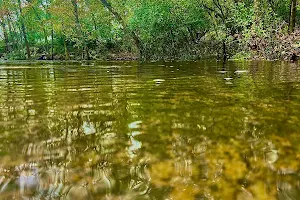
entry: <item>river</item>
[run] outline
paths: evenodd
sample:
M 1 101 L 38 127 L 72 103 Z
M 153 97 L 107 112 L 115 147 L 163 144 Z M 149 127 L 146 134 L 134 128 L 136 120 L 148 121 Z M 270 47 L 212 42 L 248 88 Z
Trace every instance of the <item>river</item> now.
M 0 199 L 81 199 L 168 200 L 198 200 L 227 199 L 248 200 L 277 199 L 281 200 L 300 199 L 300 68 L 298 64 L 285 62 L 251 61 L 222 63 L 206 61 L 193 62 L 146 63 L 132 62 L 100 62 L 68 63 L 64 62 L 6 63 L 0 65 Z

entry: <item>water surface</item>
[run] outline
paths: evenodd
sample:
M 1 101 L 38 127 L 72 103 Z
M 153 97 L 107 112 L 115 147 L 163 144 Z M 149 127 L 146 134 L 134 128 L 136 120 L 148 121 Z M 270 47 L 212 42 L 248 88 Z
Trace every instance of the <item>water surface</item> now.
M 258 199 L 278 200 L 300 199 L 300 66 L 294 63 L 278 62 L 230 62 L 225 65 L 214 62 L 188 62 L 143 64 L 132 62 L 110 62 L 104 63 L 9 63 L 0 65 L 0 199 L 103 199 L 146 200 L 150 199 L 189 200 L 232 199 L 243 200 Z

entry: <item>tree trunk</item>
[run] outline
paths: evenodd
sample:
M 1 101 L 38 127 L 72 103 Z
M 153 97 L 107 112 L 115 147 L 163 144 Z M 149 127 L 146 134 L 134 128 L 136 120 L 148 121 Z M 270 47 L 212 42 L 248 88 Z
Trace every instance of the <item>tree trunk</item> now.
M 11 48 L 11 50 L 15 50 L 18 49 L 15 41 L 15 32 L 12 27 L 10 18 L 8 18 L 7 21 L 8 28 L 9 34 L 9 39 L 10 39 L 12 43 Z
M 289 31 L 291 34 L 294 30 L 295 26 L 296 14 L 297 0 L 291 0 L 291 5 L 290 14 L 289 27 Z
M 51 37 L 51 60 L 54 60 L 54 30 L 53 25 L 52 23 Z
M 223 61 L 225 64 L 228 58 L 227 55 L 226 44 L 224 39 L 223 41 Z
M 4 36 L 5 45 L 5 49 L 6 53 L 9 53 L 10 49 L 9 41 L 8 36 L 8 35 L 5 24 L 3 19 L 1 20 L 0 21 L 1 25 L 3 34 Z
M 94 30 L 97 31 L 98 30 L 97 25 L 95 18 L 95 16 L 92 12 L 92 18 L 94 26 Z
M 257 25 L 259 24 L 260 15 L 259 6 L 260 8 L 259 1 L 260 0 L 254 0 L 253 3 L 254 10 L 255 22 L 254 24 Z
M 26 48 L 27 56 L 28 59 L 32 58 L 31 57 L 30 49 L 29 44 L 27 37 L 26 28 L 24 22 L 24 20 L 22 14 L 21 0 L 18 0 L 19 7 L 20 17 L 21 25 L 21 29 L 23 36 Z
M 63 22 L 62 22 L 61 26 L 62 24 L 63 34 L 64 35 L 62 39 L 63 39 L 64 43 L 65 57 L 66 60 L 70 60 L 70 55 L 67 44 L 67 40 L 65 30 L 65 26 Z
M 47 54 L 49 54 L 48 49 L 49 43 L 48 45 L 47 32 L 44 24 L 42 22 L 41 26 L 42 24 L 42 28 L 44 35 L 44 40 L 45 42 L 44 49 Z M 42 19 L 34 7 L 32 7 L 33 10 L 36 16 L 41 23 L 42 21 Z
M 73 7 L 74 11 L 75 21 L 77 29 L 77 32 L 81 39 L 82 39 L 83 43 L 83 55 L 84 55 L 86 56 L 82 56 L 86 59 L 89 60 L 89 55 L 88 48 L 86 42 L 86 40 L 83 32 L 82 29 L 79 19 L 78 6 L 77 0 L 71 0 L 72 2 Z
M 122 26 L 124 31 L 128 31 L 131 35 L 132 39 L 134 40 L 135 44 L 139 51 L 141 57 L 144 53 L 143 50 L 143 46 L 141 40 L 135 32 L 133 31 L 128 30 L 126 25 L 120 14 L 115 10 L 114 10 L 109 2 L 106 1 L 108 0 L 100 0 L 104 7 L 108 9 L 113 15 L 116 19 Z
M 63 39 L 64 43 L 65 55 L 65 60 L 69 60 L 70 59 L 69 52 L 67 46 L 67 42 L 65 36 Z

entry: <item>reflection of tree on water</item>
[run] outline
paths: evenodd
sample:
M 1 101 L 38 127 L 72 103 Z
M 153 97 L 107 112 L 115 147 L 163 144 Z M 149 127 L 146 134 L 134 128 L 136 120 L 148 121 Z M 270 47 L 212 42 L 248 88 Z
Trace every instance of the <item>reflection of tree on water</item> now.
M 266 73 L 255 69 L 255 75 L 235 77 L 233 72 L 246 66 L 231 66 L 227 71 L 235 78 L 232 86 L 225 85 L 222 75 L 216 74 L 216 70 L 201 69 L 195 64 L 185 69 L 179 66 L 167 67 L 161 66 L 157 68 L 143 66 L 124 69 L 113 67 L 108 70 L 96 68 L 91 72 L 79 68 L 70 72 L 63 72 L 56 70 L 40 70 L 30 71 L 27 75 L 21 70 L 0 81 L 1 85 L 11 85 L 4 90 L 0 90 L 0 122 L 9 123 L 9 126 L 0 126 L 1 136 L 0 149 L 1 156 L 0 176 L 4 176 L 0 184 L 1 194 L 11 197 L 17 194 L 28 197 L 61 199 L 102 199 L 106 198 L 139 199 L 202 199 L 258 199 L 288 196 L 297 197 L 299 137 L 297 135 L 299 128 L 298 103 L 296 98 L 286 103 L 283 97 L 286 91 L 280 84 L 273 84 L 283 80 L 272 73 L 266 78 Z M 153 80 L 163 78 L 164 82 L 158 86 Z M 296 92 L 299 87 L 292 84 Z M 3 78 L 12 72 L 5 72 Z M 263 84 L 267 79 L 271 84 Z M 135 76 L 137 69 L 140 75 Z M 173 69 L 179 68 L 180 73 Z
M 217 198 L 243 199 L 248 198 L 276 198 L 278 189 L 276 179 L 280 177 L 277 173 L 282 170 L 282 154 L 286 154 L 278 149 L 286 138 L 281 136 L 281 130 L 287 133 L 297 132 L 298 128 L 297 123 L 293 122 L 289 128 L 280 128 L 283 124 L 276 120 L 276 112 L 286 108 L 280 102 L 272 101 L 272 97 L 277 95 L 271 94 L 270 98 L 266 96 L 268 104 L 262 100 L 257 99 L 254 94 L 250 94 L 251 90 L 238 91 L 239 87 L 244 87 L 244 80 L 246 81 L 245 88 L 249 88 L 253 83 L 246 77 L 241 77 L 237 83 L 235 90 L 252 98 L 246 98 L 233 93 L 229 90 L 220 92 L 218 87 L 203 86 L 205 80 L 198 79 L 198 86 L 175 96 L 173 91 L 180 90 L 176 84 L 176 89 L 172 87 L 172 82 L 162 89 L 166 92 L 163 99 L 173 103 L 174 113 L 169 113 L 173 119 L 173 129 L 165 129 L 170 126 L 170 118 L 165 117 L 163 113 L 167 109 L 161 101 L 152 106 L 156 108 L 148 113 L 151 118 L 143 121 L 147 128 L 144 132 L 149 133 L 148 137 L 140 137 L 144 146 L 149 146 L 146 150 L 152 157 L 154 161 L 151 172 L 152 182 L 157 193 L 162 193 L 167 190 L 171 192 L 171 197 L 183 198 L 183 191 L 179 195 L 180 185 L 179 179 L 186 189 L 185 198 L 197 196 L 209 198 L 213 196 Z M 197 113 L 190 113 L 180 112 L 183 106 L 189 108 L 189 103 Z M 279 119 L 291 120 L 296 113 L 290 115 L 280 116 Z M 144 94 L 146 100 L 156 98 L 150 94 Z M 207 98 L 198 99 L 198 93 L 206 94 Z M 143 101 L 142 108 L 147 108 L 148 101 Z M 299 168 L 296 164 L 293 171 L 294 176 Z M 211 85 L 216 86 L 221 84 L 215 82 L 211 79 Z M 189 81 L 189 88 L 193 86 L 196 81 Z M 157 146 L 164 147 L 159 154 Z M 296 182 L 292 181 L 289 186 L 295 187 Z M 194 177 L 202 177 L 201 183 Z M 288 160 L 297 162 L 295 157 Z M 211 91 L 201 91 L 204 87 Z M 274 104 L 274 109 L 267 107 Z M 267 88 L 256 88 L 264 91 Z M 273 178 L 265 179 L 266 175 Z M 255 100 L 258 106 L 251 102 Z M 149 147 L 156 143 L 153 148 Z M 164 157 L 165 161 L 161 162 Z M 280 138 L 279 142 L 276 138 Z
M 143 185 L 141 181 L 143 177 L 137 179 L 138 182 L 128 179 L 131 170 L 131 175 L 136 177 L 142 176 L 143 170 L 138 167 L 134 173 L 134 165 L 129 165 L 123 160 L 128 160 L 128 154 L 126 148 L 127 133 L 123 128 L 127 126 L 123 121 L 118 121 L 115 119 L 126 120 L 124 116 L 128 107 L 123 95 L 125 85 L 115 82 L 111 86 L 107 84 L 107 80 L 90 80 L 89 77 L 74 80 L 71 75 L 70 80 L 72 82 L 79 81 L 84 82 L 85 80 L 96 81 L 92 86 L 96 98 L 85 98 L 92 93 L 84 92 L 79 86 L 76 90 L 82 91 L 79 98 L 74 97 L 79 93 L 69 92 L 65 93 L 70 86 L 59 81 L 52 84 L 56 84 L 55 88 L 48 85 L 46 86 L 51 89 L 46 97 L 48 101 L 53 103 L 47 107 L 42 108 L 36 103 L 40 100 L 32 101 L 31 106 L 39 109 L 43 112 L 37 112 L 29 116 L 24 124 L 24 128 L 20 129 L 19 139 L 25 136 L 23 131 L 26 131 L 28 126 L 37 135 L 39 139 L 35 139 L 29 138 L 23 141 L 25 145 L 22 151 L 18 151 L 21 158 L 20 163 L 28 161 L 35 164 L 35 168 L 29 167 L 20 171 L 12 179 L 19 180 L 20 194 L 34 195 L 36 198 L 47 197 L 55 198 L 61 196 L 89 198 L 100 196 L 104 196 L 110 192 L 117 193 L 121 188 L 126 187 L 130 190 L 136 190 Z M 20 95 L 32 96 L 32 90 L 24 89 L 18 91 Z M 5 186 L 5 192 L 14 185 L 14 181 L 10 181 L 9 187 Z M 15 126 L 5 128 L 7 132 L 15 130 Z M 17 116 L 21 119 L 27 115 L 22 112 Z M 129 183 L 124 185 L 119 185 L 122 180 Z M 60 74 L 51 73 L 59 79 Z M 10 103 L 10 101 L 4 100 L 0 102 Z M 18 90 L 15 87 L 8 90 Z M 65 97 L 64 104 L 60 104 Z M 8 152 L 12 150 L 7 146 Z M 123 174 L 119 173 L 121 167 Z M 30 173 L 35 170 L 35 175 Z M 29 193 L 32 189 L 35 193 Z M 40 91 L 41 95 L 46 93 Z M 44 86 L 39 84 L 39 88 Z M 73 101 L 68 101 L 71 97 Z M 11 116 L 8 112 L 6 116 Z M 28 107 L 25 103 L 24 108 Z M 47 134 L 42 132 L 46 130 Z M 34 98 L 38 98 L 37 94 Z M 114 102 L 113 106 L 110 102 Z M 3 170 L 7 167 L 3 166 Z M 35 87 L 34 83 L 31 84 Z

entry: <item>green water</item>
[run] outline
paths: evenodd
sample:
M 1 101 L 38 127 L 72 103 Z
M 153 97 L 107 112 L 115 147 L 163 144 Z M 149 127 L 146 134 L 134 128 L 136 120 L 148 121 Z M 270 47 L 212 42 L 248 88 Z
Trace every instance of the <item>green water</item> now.
M 190 62 L 141 64 L 133 62 L 106 63 L 35 63 L 4 64 L 0 66 L 0 199 L 69 199 L 146 200 L 150 199 L 161 200 L 195 200 L 229 199 L 246 200 L 255 199 L 278 200 L 300 199 L 300 65 L 284 62 L 230 62 L 225 65 L 214 62 Z

